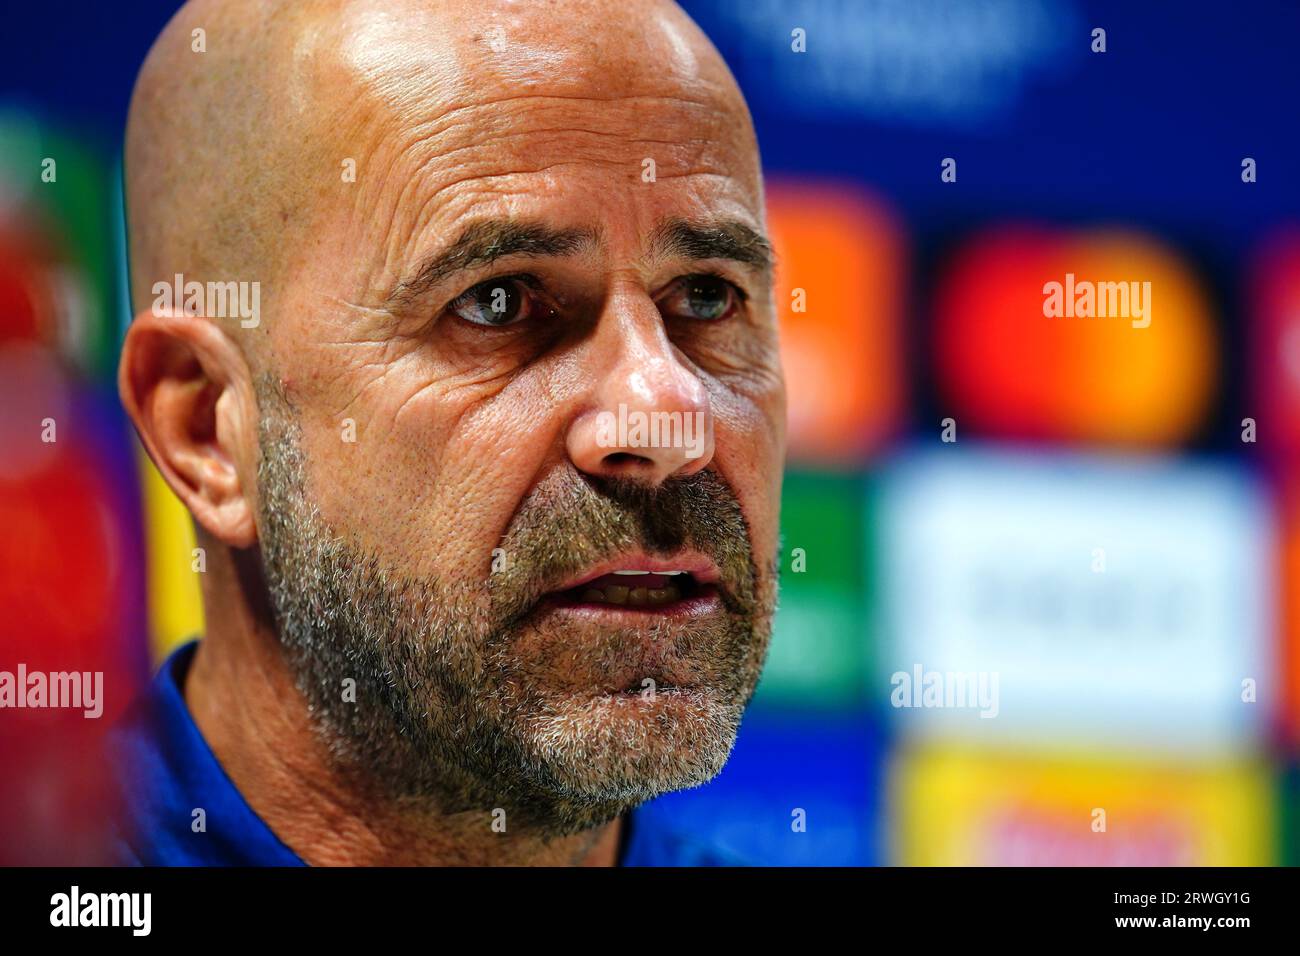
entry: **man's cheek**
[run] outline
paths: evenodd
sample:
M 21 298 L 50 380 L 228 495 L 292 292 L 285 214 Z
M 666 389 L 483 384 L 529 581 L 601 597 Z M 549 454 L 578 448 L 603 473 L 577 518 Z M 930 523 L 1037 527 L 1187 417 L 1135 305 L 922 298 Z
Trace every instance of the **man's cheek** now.
M 339 452 L 358 451 L 350 465 L 365 470 L 384 470 L 390 477 L 401 478 L 411 463 L 427 465 L 443 461 L 442 448 L 451 442 L 466 415 L 494 392 L 489 384 L 433 374 L 424 362 L 404 361 L 367 369 L 365 373 L 340 377 L 333 389 L 304 396 L 304 406 L 318 410 L 311 418 L 317 431 Z
M 773 373 L 763 378 L 763 387 L 755 392 L 752 400 L 759 425 L 748 437 L 752 451 L 752 461 L 760 482 L 765 482 L 765 490 L 773 520 L 777 518 L 786 450 L 787 409 L 784 382 L 778 367 Z
M 486 579 L 496 561 L 510 558 L 494 552 L 541 461 L 517 422 L 540 420 L 538 415 L 511 416 L 512 427 L 475 413 L 481 410 L 430 403 L 427 409 L 396 421 L 382 415 L 358 423 L 358 434 L 370 437 L 351 445 L 327 430 L 317 437 L 322 448 L 321 486 L 316 498 L 326 522 L 360 540 L 391 566 L 409 574 L 470 583 Z
M 735 491 L 749 532 L 753 560 L 761 575 L 774 558 L 778 547 L 780 499 L 783 456 L 781 428 L 767 423 L 765 416 L 743 418 L 743 427 L 727 427 L 720 433 L 717 466 Z

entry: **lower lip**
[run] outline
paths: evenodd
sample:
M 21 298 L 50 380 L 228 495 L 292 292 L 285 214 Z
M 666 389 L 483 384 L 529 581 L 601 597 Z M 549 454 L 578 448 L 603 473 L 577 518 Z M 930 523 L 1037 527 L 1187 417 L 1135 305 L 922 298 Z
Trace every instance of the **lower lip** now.
M 719 613 L 723 607 L 716 586 L 704 585 L 690 596 L 669 604 L 657 606 L 639 606 L 619 605 L 602 602 L 573 602 L 552 595 L 543 600 L 542 609 L 571 617 L 576 619 L 608 624 L 640 624 L 656 620 L 687 621 Z

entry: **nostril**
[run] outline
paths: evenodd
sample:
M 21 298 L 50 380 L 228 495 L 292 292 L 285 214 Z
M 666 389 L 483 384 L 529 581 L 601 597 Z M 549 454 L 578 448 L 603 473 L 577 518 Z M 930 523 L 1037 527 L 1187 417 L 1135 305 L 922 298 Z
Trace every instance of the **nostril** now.
M 622 470 L 654 464 L 651 460 L 645 457 L 625 452 L 616 452 L 604 456 L 603 463 L 608 466 Z

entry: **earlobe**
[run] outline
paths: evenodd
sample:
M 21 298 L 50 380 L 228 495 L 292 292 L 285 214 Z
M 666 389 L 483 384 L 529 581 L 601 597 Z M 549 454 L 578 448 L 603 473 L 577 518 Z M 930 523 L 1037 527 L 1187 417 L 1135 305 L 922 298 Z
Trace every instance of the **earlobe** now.
M 254 502 L 245 489 L 252 488 L 256 456 L 255 411 L 248 366 L 241 352 L 218 325 L 202 317 L 182 314 L 144 312 L 137 316 L 126 333 L 119 370 L 119 393 L 146 449 L 166 481 L 199 522 L 212 536 L 232 547 L 251 547 L 257 539 Z

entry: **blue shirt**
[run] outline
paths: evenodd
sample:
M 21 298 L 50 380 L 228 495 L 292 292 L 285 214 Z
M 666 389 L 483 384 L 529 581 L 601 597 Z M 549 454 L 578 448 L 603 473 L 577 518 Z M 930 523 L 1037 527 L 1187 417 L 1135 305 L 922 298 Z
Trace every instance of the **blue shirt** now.
M 110 740 L 117 772 L 121 809 L 115 827 L 117 856 L 122 865 L 199 866 L 303 866 L 305 862 L 278 838 L 246 802 L 216 758 L 193 721 L 181 691 L 198 641 L 180 647 L 167 659 L 150 685 L 114 729 Z M 625 815 L 618 856 L 619 866 L 715 866 L 744 864 L 720 849 L 677 832 L 659 815 L 636 809 Z M 195 809 L 204 811 L 203 832 L 194 832 Z

